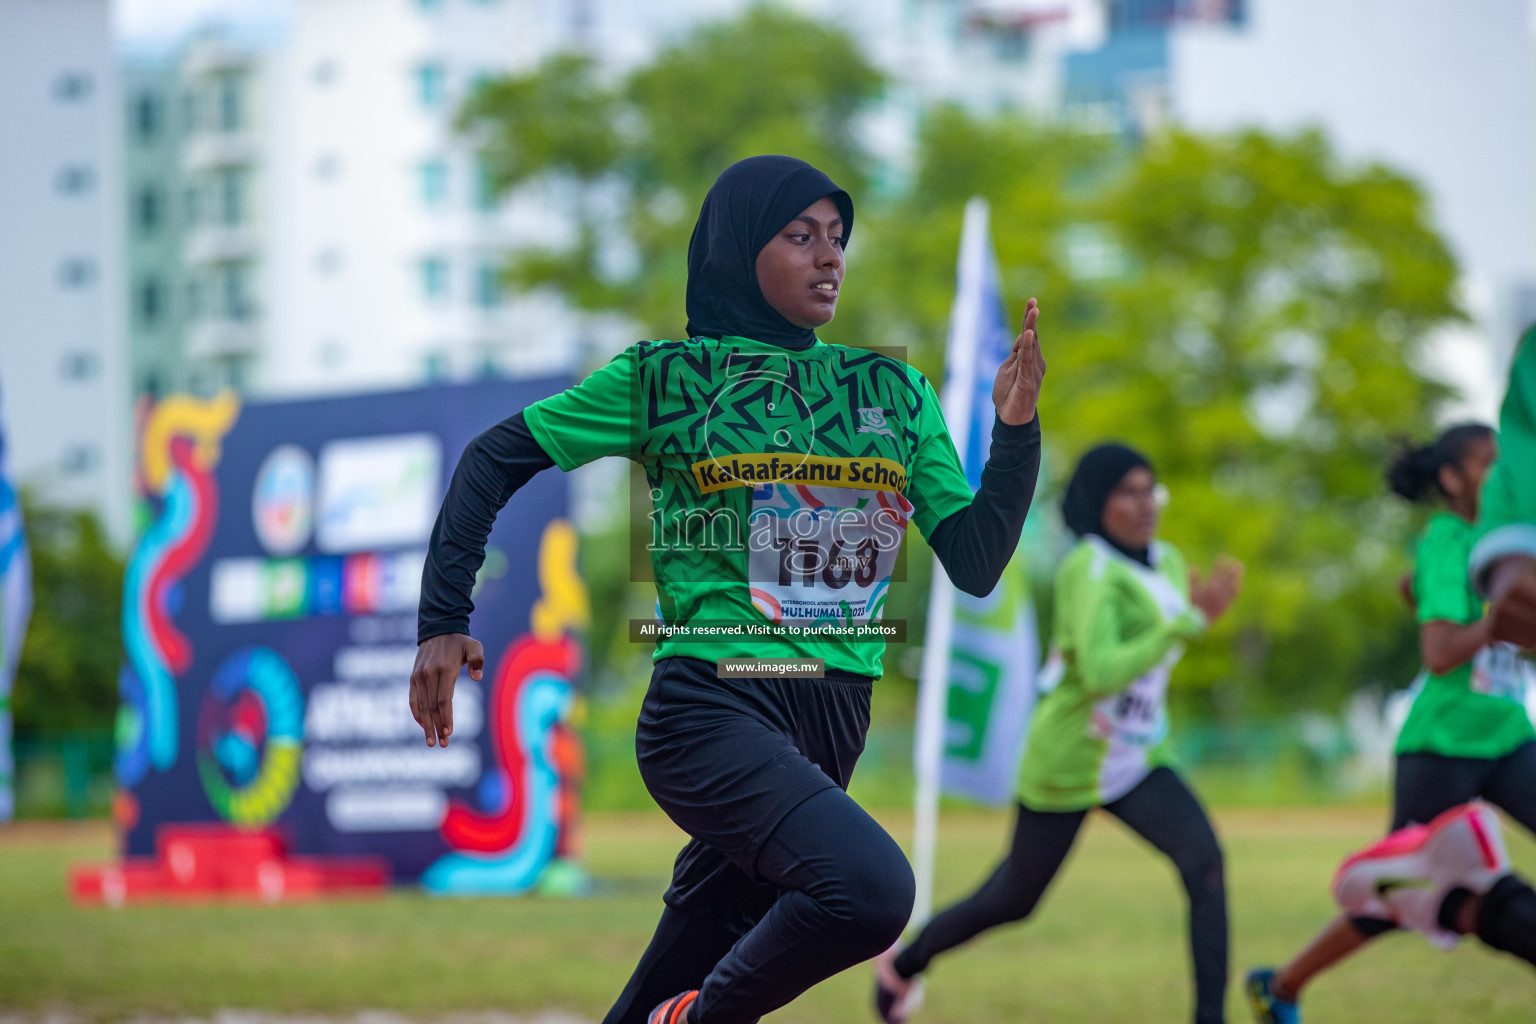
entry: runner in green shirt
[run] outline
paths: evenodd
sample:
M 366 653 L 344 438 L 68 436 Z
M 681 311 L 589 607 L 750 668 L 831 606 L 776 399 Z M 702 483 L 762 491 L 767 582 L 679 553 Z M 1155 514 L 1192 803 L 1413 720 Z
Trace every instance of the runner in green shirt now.
M 1434 443 L 1404 451 L 1387 475 L 1393 491 L 1409 501 L 1443 500 L 1444 510 L 1433 515 L 1418 543 L 1411 586 L 1426 674 L 1398 738 L 1391 831 L 1431 821 L 1444 812 L 1476 798 L 1488 799 L 1529 829 L 1536 830 L 1536 733 L 1525 706 L 1525 675 L 1518 648 L 1493 638 L 1493 620 L 1468 573 L 1484 482 L 1499 455 L 1494 430 L 1478 423 L 1450 427 Z M 1340 916 L 1283 969 L 1254 969 L 1247 978 L 1248 992 L 1258 1020 L 1266 1024 L 1292 1024 L 1300 1019 L 1296 1001 L 1310 979 L 1395 925 L 1379 918 Z
M 1159 516 L 1153 468 L 1142 454 L 1119 444 L 1106 444 L 1085 453 L 1075 470 L 1062 504 L 1066 524 L 1081 538 L 1056 573 L 1054 664 L 1060 679 L 1040 700 L 1031 724 L 1019 779 L 1017 817 L 1011 849 L 989 879 L 974 894 L 937 914 L 906 947 L 877 959 L 876 1007 L 886 1024 L 903 1021 L 912 984 L 934 958 L 989 929 L 1029 916 L 1063 863 L 1089 810 L 1103 807 L 1174 861 L 1189 898 L 1196 1024 L 1224 1021 L 1228 935 L 1222 855 L 1211 823 L 1194 795 L 1172 767 L 1167 745 L 1166 689 L 1186 642 L 1197 638 L 1229 607 L 1238 590 L 1242 567 L 1225 558 L 1205 580 L 1191 572 L 1176 549 L 1154 538 Z
M 1467 569 L 1477 527 L 1453 511 L 1440 511 L 1431 518 L 1417 546 L 1412 588 L 1428 675 L 1416 696 L 1395 745 L 1398 757 L 1417 754 L 1489 760 L 1506 757 L 1536 737 L 1524 704 L 1525 680 L 1517 647 L 1492 639 L 1492 617 L 1484 615 L 1484 601 L 1473 587 Z M 1495 442 L 1488 428 L 1470 428 L 1479 431 L 1466 462 L 1492 456 Z M 1452 661 L 1471 650 L 1471 659 L 1455 665 Z
M 453 684 L 464 667 L 480 679 L 486 655 L 470 634 L 473 584 L 495 516 L 533 474 L 619 455 L 640 464 L 648 482 L 652 530 L 648 540 L 663 630 L 635 736 L 640 775 L 659 806 L 692 838 L 677 858 L 657 931 L 604 1024 L 751 1024 L 819 981 L 888 948 L 908 922 L 916 886 L 901 847 L 845 792 L 869 725 L 871 688 L 882 662 L 881 616 L 908 521 L 922 533 L 959 589 L 989 593 L 1014 552 L 1033 492 L 1041 450 L 1036 404 L 1044 368 L 1035 332 L 1039 306 L 1030 299 L 1015 347 L 995 378 L 991 452 L 976 495 L 969 490 L 933 389 L 922 375 L 888 354 L 822 343 L 814 332 L 832 318 L 845 275 L 844 248 L 854 221 L 852 199 L 818 170 L 788 156 L 761 156 L 727 167 L 704 199 L 688 252 L 686 339 L 635 344 L 576 386 L 516 413 L 475 439 L 459 461 L 433 531 L 423 574 L 411 707 L 429 746 L 451 741 Z M 737 656 L 796 663 L 737 675 L 718 664 Z

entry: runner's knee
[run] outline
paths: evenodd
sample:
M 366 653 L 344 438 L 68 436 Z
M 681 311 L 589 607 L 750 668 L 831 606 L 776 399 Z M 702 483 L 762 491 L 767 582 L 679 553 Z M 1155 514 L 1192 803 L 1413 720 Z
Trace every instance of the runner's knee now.
M 807 910 L 818 918 L 817 928 L 835 936 L 836 944 L 858 961 L 886 950 L 900 935 L 910 919 L 916 888 L 912 870 L 901 848 L 890 835 L 839 791 L 829 790 L 807 801 L 782 822 L 757 865 L 765 875 L 802 892 L 812 903 Z
M 867 956 L 873 956 L 890 947 L 899 937 L 909 922 L 914 904 L 916 887 L 912 869 L 896 843 L 888 839 L 888 849 L 873 858 L 848 881 L 847 895 L 852 914 L 846 925 L 852 933 L 851 939 L 867 949 Z
M 1220 846 L 1212 834 L 1180 855 L 1177 861 L 1177 866 L 1184 885 L 1191 897 L 1218 893 L 1224 890 L 1224 859 Z
M 1022 920 L 1030 916 L 1036 908 L 1051 878 L 1027 874 L 1016 865 L 1010 863 L 1003 866 L 977 895 L 985 898 L 972 900 L 989 915 L 993 924 L 1005 924 Z
M 855 962 L 878 954 L 895 942 L 909 921 L 915 898 L 915 882 L 911 868 L 897 844 L 882 832 L 878 841 L 851 844 L 850 854 L 834 873 L 807 890 L 825 916 L 825 928 L 836 936 L 836 942 Z

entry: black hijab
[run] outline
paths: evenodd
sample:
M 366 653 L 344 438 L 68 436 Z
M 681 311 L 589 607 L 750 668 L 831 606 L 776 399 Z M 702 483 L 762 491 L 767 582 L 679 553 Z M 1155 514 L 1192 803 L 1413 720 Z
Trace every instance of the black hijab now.
M 793 219 L 820 199 L 830 197 L 841 212 L 845 244 L 853 225 L 853 205 L 850 197 L 821 172 L 800 160 L 789 156 L 767 155 L 742 159 L 721 173 L 705 198 L 689 244 L 686 301 L 688 337 L 739 336 L 793 348 L 809 347 L 815 340 L 814 330 L 795 327 L 765 301 L 756 277 L 755 261 L 762 248 Z
M 1093 448 L 1081 457 L 1067 486 L 1062 503 L 1064 523 L 1078 536 L 1097 535 L 1126 556 L 1144 565 L 1150 565 L 1150 550 L 1125 548 L 1110 537 L 1103 525 L 1103 509 L 1108 497 L 1132 469 L 1140 467 L 1152 468 L 1147 458 L 1132 448 L 1116 443 L 1106 443 Z

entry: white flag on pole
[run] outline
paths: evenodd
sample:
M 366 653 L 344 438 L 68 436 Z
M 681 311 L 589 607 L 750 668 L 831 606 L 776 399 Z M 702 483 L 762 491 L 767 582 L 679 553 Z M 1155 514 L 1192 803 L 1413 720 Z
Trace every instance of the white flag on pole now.
M 19 498 L 11 482 L 6 465 L 6 444 L 3 425 L 0 421 L 0 822 L 10 821 L 14 814 L 14 763 L 12 747 L 12 719 L 11 700 L 12 688 L 30 615 L 32 599 L 30 561 Z
M 937 561 L 934 566 L 920 683 L 915 762 L 917 781 L 914 864 L 918 885 L 915 922 L 930 916 L 938 799 L 941 788 L 992 803 L 1006 802 L 1012 794 L 1024 729 L 1034 705 L 1039 646 L 1022 556 L 1015 556 L 993 593 L 982 599 L 958 593 Z M 973 490 L 979 487 L 995 414 L 990 392 L 999 366 L 1008 357 L 1014 337 L 1004 313 L 997 262 L 991 242 L 986 201 L 978 197 L 967 202 L 946 357 L 946 375 L 942 398 L 946 420 Z

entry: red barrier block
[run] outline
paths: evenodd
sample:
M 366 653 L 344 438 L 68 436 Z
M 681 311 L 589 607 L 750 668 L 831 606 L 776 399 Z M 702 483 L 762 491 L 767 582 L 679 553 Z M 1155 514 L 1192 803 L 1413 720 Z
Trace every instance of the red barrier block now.
M 221 825 L 177 825 L 164 827 L 156 833 L 156 858 L 134 858 L 117 865 L 82 866 L 70 870 L 70 893 L 76 903 L 101 903 L 116 907 L 128 902 L 236 900 L 274 903 L 287 900 L 323 898 L 331 895 L 381 893 L 391 882 L 391 871 L 385 858 L 367 857 L 346 858 L 286 857 L 286 842 L 275 830 L 245 831 Z

